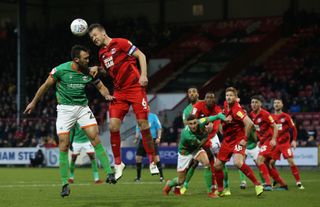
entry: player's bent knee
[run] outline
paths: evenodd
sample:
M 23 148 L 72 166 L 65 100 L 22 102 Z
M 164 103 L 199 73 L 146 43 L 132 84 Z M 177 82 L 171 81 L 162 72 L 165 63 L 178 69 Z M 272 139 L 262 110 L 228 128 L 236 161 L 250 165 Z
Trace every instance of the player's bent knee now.
M 141 119 L 137 120 L 139 128 L 142 130 L 144 130 L 150 128 L 148 120 L 144 119 Z

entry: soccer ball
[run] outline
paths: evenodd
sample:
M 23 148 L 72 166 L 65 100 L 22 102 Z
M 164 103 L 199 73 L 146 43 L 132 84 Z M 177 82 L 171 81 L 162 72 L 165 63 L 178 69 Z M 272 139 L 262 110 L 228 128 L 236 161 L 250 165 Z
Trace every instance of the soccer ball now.
M 71 31 L 74 35 L 78 36 L 82 36 L 86 34 L 88 26 L 86 21 L 82 19 L 78 18 L 78 19 L 73 20 L 70 26 Z

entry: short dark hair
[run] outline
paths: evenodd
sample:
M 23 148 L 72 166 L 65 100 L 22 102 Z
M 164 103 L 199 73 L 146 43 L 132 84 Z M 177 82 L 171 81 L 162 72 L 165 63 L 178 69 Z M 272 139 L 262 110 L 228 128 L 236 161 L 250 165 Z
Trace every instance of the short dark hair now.
M 207 91 L 205 95 L 210 94 L 211 94 L 215 95 L 213 91 Z
M 97 23 L 94 23 L 90 25 L 88 29 L 88 33 L 89 33 L 94 29 L 96 28 L 100 30 L 101 31 L 105 31 L 105 29 L 101 24 Z
M 281 97 L 278 97 L 274 98 L 274 100 L 278 100 L 282 102 L 283 102 L 283 99 Z
M 90 51 L 86 46 L 80 45 L 74 45 L 71 50 L 71 59 L 73 60 L 75 58 L 80 58 L 80 52 L 83 51 L 89 53 Z
M 232 92 L 236 95 L 234 96 L 238 96 L 238 92 L 237 89 L 236 89 L 233 87 L 228 87 L 228 89 L 227 87 L 225 91 L 226 93 L 228 92 Z
M 261 102 L 261 104 L 264 100 L 264 98 L 260 95 L 255 95 L 251 97 L 251 100 L 255 99 Z
M 190 114 L 187 118 L 187 119 L 185 120 L 190 121 L 198 118 L 194 115 L 192 114 Z
M 198 91 L 197 87 L 195 86 L 191 86 L 186 90 L 189 91 L 191 89 L 196 89 Z

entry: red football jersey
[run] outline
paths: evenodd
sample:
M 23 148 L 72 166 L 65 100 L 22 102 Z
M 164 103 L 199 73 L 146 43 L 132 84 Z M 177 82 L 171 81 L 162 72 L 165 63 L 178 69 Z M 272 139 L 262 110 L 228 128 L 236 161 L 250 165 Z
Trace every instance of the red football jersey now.
M 293 131 L 293 139 L 296 140 L 297 138 L 297 131 L 294 123 L 289 114 L 283 112 L 279 114 L 272 114 L 272 116 L 277 126 L 278 130 L 277 143 L 282 144 L 286 143 L 290 143 L 290 127 Z
M 274 121 L 272 117 L 269 112 L 262 108 L 261 108 L 257 115 L 252 111 L 250 114 L 250 116 L 254 124 L 254 126 L 260 142 L 260 145 L 264 144 L 266 141 L 271 139 L 273 135 L 273 129 L 271 126 L 273 125 Z
M 243 120 L 247 115 L 238 102 L 234 103 L 232 107 L 230 109 L 226 101 L 224 104 L 223 114 L 224 113 L 226 117 L 230 116 L 233 118 L 232 119 L 231 123 L 222 122 L 223 132 L 223 141 L 228 143 L 241 139 L 247 139 L 245 135 L 245 126 L 243 122 Z
M 139 83 L 140 74 L 137 65 L 136 58 L 131 55 L 138 49 L 128 40 L 120 38 L 113 38 L 107 46 L 100 48 L 99 53 L 99 60 L 101 64 L 106 70 L 110 76 L 112 78 L 115 90 L 123 90 L 128 88 L 137 87 L 141 87 Z
M 195 114 L 197 118 L 205 117 L 217 115 L 218 113 L 222 112 L 221 108 L 218 105 L 214 104 L 214 106 L 210 109 L 208 109 L 205 102 L 197 102 L 197 103 L 193 105 L 192 113 L 194 116 Z M 219 126 L 221 122 L 220 120 L 217 120 L 213 122 L 213 129 L 209 136 L 209 138 L 211 138 L 216 135 L 217 131 L 218 133 Z

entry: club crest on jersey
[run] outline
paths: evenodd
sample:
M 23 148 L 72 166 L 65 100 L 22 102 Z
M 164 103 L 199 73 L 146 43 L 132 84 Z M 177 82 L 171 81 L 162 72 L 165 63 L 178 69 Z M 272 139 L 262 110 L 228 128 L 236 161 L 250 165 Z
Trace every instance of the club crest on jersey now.
M 286 119 L 282 118 L 280 120 L 282 123 L 286 121 L 284 120 Z
M 257 121 L 259 124 L 261 122 L 261 118 L 258 118 Z
M 112 55 L 116 53 L 116 48 L 112 48 L 111 51 L 111 53 Z

